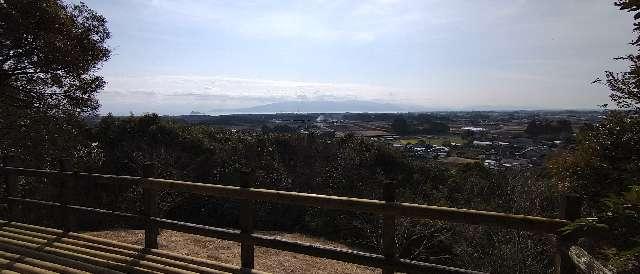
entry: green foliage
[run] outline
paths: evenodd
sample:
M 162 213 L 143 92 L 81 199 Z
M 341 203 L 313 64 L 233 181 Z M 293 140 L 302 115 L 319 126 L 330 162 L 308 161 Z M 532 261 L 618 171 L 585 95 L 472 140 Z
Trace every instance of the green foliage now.
M 48 155 L 68 155 L 83 149 L 77 147 L 82 140 L 84 128 L 83 117 L 93 113 L 99 106 L 95 95 L 105 84 L 103 78 L 95 74 L 101 63 L 109 58 L 110 50 L 105 44 L 110 35 L 104 18 L 83 4 L 72 5 L 56 0 L 0 0 L 0 137 L 3 152 L 11 151 L 23 157 L 27 161 L 42 166 L 48 159 Z
M 277 125 L 272 128 L 273 133 L 274 132 L 279 133 L 292 133 L 296 132 L 296 129 L 290 126 L 286 125 Z
M 629 63 L 629 70 L 624 72 L 605 71 L 606 84 L 611 91 L 610 97 L 620 108 L 640 110 L 640 55 L 636 54 L 630 54 L 616 58 L 616 59 L 625 61 Z M 634 33 L 640 33 L 640 6 L 640 1 L 636 0 L 619 0 L 614 3 L 621 10 L 634 13 Z M 640 35 L 631 42 L 631 45 L 638 47 L 640 46 Z
M 640 188 L 638 184 L 640 176 L 640 118 L 636 115 L 640 107 L 640 55 L 630 54 L 616 59 L 630 62 L 629 70 L 621 73 L 605 71 L 606 83 L 611 91 L 611 98 L 621 110 L 608 112 L 605 119 L 597 125 L 585 127 L 579 132 L 575 151 L 567 152 L 558 156 L 549 162 L 551 173 L 563 190 L 581 193 L 587 198 L 586 210 L 595 219 L 579 220 L 564 229 L 565 235 L 582 236 L 596 235 L 594 248 L 608 260 L 610 264 L 623 273 L 638 273 L 640 269 L 640 213 L 639 206 Z M 634 32 L 640 32 L 640 0 L 620 0 L 614 4 L 622 10 L 634 13 Z M 640 46 L 640 36 L 630 43 L 636 47 Z M 597 233 L 603 227 L 609 228 L 607 233 Z
M 572 134 L 573 132 L 570 121 L 566 120 L 548 121 L 535 120 L 530 121 L 524 132 L 531 136 L 541 136 L 545 135 L 550 136 L 564 136 Z
M 408 134 L 410 131 L 409 125 L 406 119 L 402 117 L 397 117 L 399 118 L 394 119 L 392 123 L 391 127 L 393 131 L 399 134 Z
M 619 242 L 622 246 L 631 247 L 640 247 L 640 234 L 637 233 L 640 231 L 640 185 L 629 186 L 629 190 L 624 192 L 620 195 L 612 195 L 604 200 L 603 210 L 604 214 L 599 218 L 603 223 L 608 224 L 613 232 L 611 235 L 614 241 Z
M 603 199 L 599 209 L 593 218 L 580 219 L 568 226 L 562 229 L 564 236 L 574 238 L 588 237 L 595 240 L 596 245 L 600 255 L 606 259 L 610 265 L 614 267 L 622 273 L 636 273 L 640 268 L 638 261 L 640 258 L 640 226 L 640 186 L 634 185 L 629 187 L 629 190 L 618 195 L 614 194 L 610 194 L 608 198 Z
M 449 131 L 449 126 L 445 123 L 434 120 L 432 116 L 420 115 L 414 116 L 408 115 L 410 116 L 401 116 L 395 117 L 392 121 L 391 126 L 391 130 L 396 133 L 401 135 L 414 134 L 447 134 Z
M 397 151 L 384 145 L 350 135 L 340 138 L 325 139 L 311 134 L 245 133 L 194 125 L 187 125 L 161 119 L 156 114 L 139 117 L 118 118 L 110 116 L 104 117 L 97 125 L 94 133 L 98 159 L 92 162 L 100 163 L 97 172 L 137 175 L 143 163 L 147 161 L 158 163 L 161 177 L 195 182 L 238 185 L 237 170 L 247 168 L 256 172 L 254 186 L 261 188 L 382 200 L 382 188 L 384 180 L 392 180 L 397 185 L 397 200 L 405 202 L 545 216 L 553 216 L 556 207 L 553 203 L 554 192 L 547 182 L 535 173 L 514 172 L 509 174 L 497 173 L 480 165 L 468 165 L 453 170 L 437 163 L 405 158 Z M 402 257 L 467 268 L 503 273 L 521 266 L 542 272 L 551 268 L 550 239 L 523 233 L 517 234 L 493 228 L 477 228 L 431 221 L 402 219 L 399 223 L 399 253 Z M 257 203 L 257 229 L 295 231 L 319 236 L 377 253 L 381 240 L 381 218 L 377 215 L 264 203 Z M 161 194 L 161 208 L 166 218 L 207 225 L 229 227 L 237 226 L 238 205 L 232 201 L 165 192 Z M 139 189 L 100 189 L 100 195 L 88 197 L 95 205 L 126 211 L 139 211 Z M 486 249 L 496 250 L 498 253 L 486 254 Z M 508 243 L 504 238 L 513 239 L 517 244 Z M 517 258 L 512 257 L 515 250 L 519 254 Z M 103 225 L 97 220 L 94 225 Z
M 601 258 L 607 261 L 622 273 L 637 273 L 640 269 L 640 265 L 635 264 L 640 258 L 640 242 L 638 241 L 640 228 L 638 205 L 638 183 L 640 176 L 640 118 L 625 112 L 611 110 L 600 124 L 583 128 L 578 134 L 575 150 L 563 153 L 549 161 L 550 173 L 563 191 L 582 194 L 586 201 L 585 213 L 593 219 L 579 220 L 564 230 L 574 238 L 586 237 L 591 243 L 593 254 L 602 254 Z M 603 232 L 603 226 L 609 229 Z
M 612 193 L 617 194 L 627 189 L 631 185 L 636 183 L 640 177 L 640 119 L 618 111 L 611 111 L 603 121 L 597 125 L 585 127 L 578 133 L 575 150 L 566 152 L 549 161 L 550 170 L 552 175 L 564 191 L 574 192 L 584 195 L 591 204 L 597 203 Z
M 578 237 L 599 236 L 597 232 L 606 232 L 610 228 L 607 226 L 599 223 L 598 218 L 590 217 L 592 218 L 581 218 L 576 220 L 570 224 L 560 229 L 561 235 L 565 237 L 569 237 L 574 238 Z
M 109 36 L 105 19 L 83 4 L 68 5 L 56 0 L 34 1 L 5 0 L 0 2 L 0 123 L 2 152 L 17 152 L 40 168 L 52 162 L 51 156 L 73 156 L 80 170 L 110 174 L 139 175 L 144 163 L 150 161 L 159 165 L 158 177 L 205 183 L 239 185 L 241 169 L 255 172 L 254 186 L 262 188 L 374 199 L 381 199 L 383 181 L 392 179 L 397 185 L 398 201 L 544 216 L 553 216 L 555 188 L 536 173 L 497 173 L 477 164 L 450 169 L 437 163 L 405 158 L 389 147 L 349 135 L 342 138 L 325 139 L 312 134 L 299 134 L 289 127 L 265 128 L 261 134 L 238 132 L 201 125 L 187 125 L 161 119 L 157 114 L 125 118 L 105 117 L 93 128 L 87 128 L 82 120 L 97 109 L 96 93 L 104 86 L 104 81 L 94 73 L 111 54 L 105 43 Z M 543 237 L 490 228 L 446 224 L 427 220 L 399 220 L 400 257 L 492 272 L 513 272 L 521 267 L 535 273 L 550 269 L 550 240 Z M 259 203 L 257 207 L 258 229 L 294 230 L 318 235 L 373 251 L 381 246 L 380 217 L 372 215 Z M 223 199 L 212 199 L 198 195 L 163 192 L 160 199 L 162 212 L 167 218 L 214 226 L 237 226 L 237 204 Z M 78 186 L 80 205 L 130 212 L 140 212 L 140 187 L 91 185 L 91 189 Z M 403 134 L 443 134 L 450 130 L 440 117 L 427 115 L 351 114 L 362 119 L 385 120 L 395 116 L 392 129 Z M 105 227 L 109 220 L 87 218 L 86 229 Z M 234 119 L 219 117 L 219 123 L 234 124 Z M 596 153 L 587 149 L 588 156 Z

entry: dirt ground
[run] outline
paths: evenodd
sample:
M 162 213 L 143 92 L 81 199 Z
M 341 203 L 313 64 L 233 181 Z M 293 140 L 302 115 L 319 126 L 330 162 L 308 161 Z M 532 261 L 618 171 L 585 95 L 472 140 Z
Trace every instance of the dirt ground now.
M 376 269 L 332 260 L 319 258 L 261 247 L 256 247 L 255 256 L 256 269 L 273 273 L 380 273 L 381 271 Z M 238 243 L 166 230 L 162 230 L 159 239 L 159 248 L 174 253 L 216 261 L 228 264 L 239 265 L 240 261 L 240 247 Z M 89 232 L 84 234 L 130 244 L 143 245 L 144 239 L 144 230 L 115 230 L 111 231 Z M 291 240 L 340 248 L 347 247 L 331 242 L 299 234 L 289 234 L 277 232 L 262 232 L 261 234 L 278 237 Z

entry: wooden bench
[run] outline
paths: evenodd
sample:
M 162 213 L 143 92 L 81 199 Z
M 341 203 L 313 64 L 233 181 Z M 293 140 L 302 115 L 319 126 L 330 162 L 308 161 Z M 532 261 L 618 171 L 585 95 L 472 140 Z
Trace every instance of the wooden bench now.
M 0 273 L 166 273 L 264 273 L 254 270 L 244 269 L 240 267 L 172 253 L 156 249 L 148 249 L 138 246 L 111 241 L 95 237 L 48 228 L 7 221 L 0 221 Z

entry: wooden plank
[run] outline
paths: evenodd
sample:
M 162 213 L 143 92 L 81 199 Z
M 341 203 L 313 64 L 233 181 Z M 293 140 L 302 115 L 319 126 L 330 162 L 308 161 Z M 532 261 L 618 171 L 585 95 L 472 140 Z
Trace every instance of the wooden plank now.
M 576 267 L 569 256 L 568 249 L 570 242 L 559 234 L 556 238 L 556 252 L 554 255 L 554 260 L 556 273 L 563 274 L 573 274 L 577 273 Z M 581 214 L 582 202 L 583 202 L 581 197 L 575 194 L 566 194 L 561 197 L 560 206 L 560 218 L 565 220 L 574 221 L 580 218 Z
M 61 265 L 50 262 L 24 256 L 3 251 L 0 250 L 0 258 L 6 260 L 17 263 L 21 263 L 42 269 L 55 272 L 56 273 L 76 274 L 80 274 L 91 273 L 88 272 Z
M 49 246 L 37 245 L 4 238 L 0 238 L 0 247 L 4 250 L 14 253 L 18 252 L 21 254 L 23 253 L 19 251 L 25 249 L 34 252 L 44 253 L 55 256 L 69 259 L 83 263 L 110 270 L 102 273 L 152 273 L 154 272 L 125 264 L 117 263 L 106 260 L 62 250 L 57 249 Z M 37 258 L 39 257 L 29 255 L 30 257 Z
M 36 250 L 49 250 L 53 253 L 60 252 L 66 252 L 66 257 L 75 259 L 79 257 L 84 258 L 90 257 L 94 259 L 99 259 L 107 262 L 113 266 L 107 266 L 121 271 L 150 272 L 188 274 L 193 272 L 143 260 L 145 256 L 137 257 L 129 257 L 106 252 L 103 252 L 47 240 L 40 239 L 6 232 L 0 232 L 0 242 L 22 246 Z
M 31 273 L 56 274 L 56 272 L 54 272 L 36 267 L 22 263 L 19 263 L 4 259 L 0 258 L 0 265 L 2 269 L 7 269 L 21 273 Z
M 170 220 L 160 219 L 155 218 L 153 219 L 161 228 L 186 233 L 191 234 L 195 234 L 208 237 L 231 241 L 238 242 L 247 241 L 250 239 L 245 239 L 240 235 L 240 231 L 236 230 L 227 229 L 211 227 L 200 225 Z
M 119 274 L 124 272 L 113 270 L 95 265 L 73 260 L 67 257 L 56 256 L 54 255 L 13 245 L 0 243 L 0 249 L 6 251 L 25 257 L 36 259 L 49 262 L 68 267 L 92 273 Z
M 135 258 L 142 261 L 149 262 L 183 270 L 199 273 L 223 273 L 223 272 L 173 260 L 160 257 L 150 254 L 145 250 L 133 251 L 104 246 L 93 243 L 50 235 L 34 232 L 21 230 L 16 228 L 0 228 L 0 235 L 10 239 L 19 240 L 34 243 L 41 243 L 42 241 L 55 242 L 82 248 L 131 258 Z M 15 236 L 27 236 L 21 238 Z
M 79 211 L 111 217 L 115 217 L 123 219 L 133 223 L 131 224 L 142 224 L 147 218 L 143 216 L 128 213 L 98 209 L 71 205 L 67 208 L 75 211 Z M 7 197 L 6 199 L 18 203 L 25 203 L 45 207 L 58 207 L 62 205 L 59 203 L 37 200 L 22 198 L 11 197 Z
M 250 200 L 242 200 L 240 203 L 239 215 L 240 235 L 243 238 L 249 239 L 250 235 L 254 233 L 254 222 L 255 216 L 254 202 Z M 255 268 L 254 261 L 254 257 L 255 249 L 253 244 L 249 241 L 241 241 L 241 268 L 251 269 Z M 241 187 L 247 189 L 251 187 L 253 179 L 249 170 L 240 170 L 239 179 L 241 183 Z
M 611 274 L 612 272 L 600 264 L 597 259 L 593 257 L 580 247 L 576 246 L 570 246 L 568 254 L 572 261 L 580 271 L 581 273 L 600 274 Z
M 242 271 L 239 267 L 232 265 L 191 257 L 155 249 L 148 250 L 138 246 L 104 239 L 76 233 L 69 233 L 54 229 L 12 222 L 0 221 L 0 226 L 4 226 L 48 235 L 55 237 L 64 237 L 70 239 L 92 243 L 104 246 L 136 252 L 146 252 L 151 255 L 177 261 L 221 271 L 234 273 Z M 249 273 L 264 274 L 265 272 L 254 270 L 242 273 Z
M 70 259 L 71 258 L 65 257 L 57 256 L 39 251 L 13 245 L 0 243 L 0 250 L 2 250 L 25 257 L 44 261 L 56 264 L 91 273 L 117 274 L 122 272 L 117 271 L 102 267 Z
M 143 198 L 144 216 L 148 218 L 146 219 L 145 232 L 145 248 L 156 249 L 158 248 L 158 243 L 159 229 L 157 225 L 151 221 L 151 217 L 158 217 L 158 189 L 150 187 L 143 187 Z M 156 168 L 155 164 L 151 163 L 145 163 L 143 169 L 143 178 L 153 178 L 156 174 Z
M 93 179 L 96 183 L 111 184 L 123 184 L 130 185 L 141 184 L 142 177 L 96 174 L 77 172 L 75 175 L 81 180 Z M 54 179 L 60 176 L 69 176 L 75 174 L 72 172 L 64 172 L 52 170 L 43 170 L 15 167 L 8 167 L 0 167 L 0 173 L 7 174 L 13 174 L 19 176 L 34 177 L 38 177 L 50 179 Z

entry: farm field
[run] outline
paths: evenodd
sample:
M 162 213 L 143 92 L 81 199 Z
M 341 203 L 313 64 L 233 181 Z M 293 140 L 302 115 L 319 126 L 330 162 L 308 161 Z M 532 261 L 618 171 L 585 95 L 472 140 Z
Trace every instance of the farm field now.
M 415 144 L 423 141 L 427 144 L 437 145 L 441 145 L 451 143 L 456 143 L 461 144 L 464 140 L 460 136 L 454 135 L 449 135 L 447 136 L 416 136 L 409 138 L 404 139 L 400 139 L 399 142 L 404 145 L 411 144 Z

